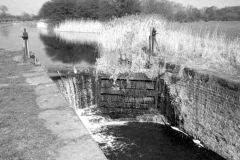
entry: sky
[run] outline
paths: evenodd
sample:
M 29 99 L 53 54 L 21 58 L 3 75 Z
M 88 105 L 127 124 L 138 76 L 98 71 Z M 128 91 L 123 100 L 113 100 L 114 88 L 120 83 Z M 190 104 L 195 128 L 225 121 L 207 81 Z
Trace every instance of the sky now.
M 14 15 L 19 15 L 23 12 L 26 12 L 30 14 L 37 14 L 39 10 L 43 4 L 44 3 L 50 0 L 0 0 L 0 6 L 3 5 L 7 6 L 8 8 L 8 13 L 10 13 Z
M 240 0 L 170 0 L 173 1 L 181 3 L 186 6 L 187 5 L 192 5 L 198 8 L 208 7 L 213 6 L 217 6 L 215 7 L 222 8 L 228 6 L 240 6 Z
M 0 5 L 4 5 L 8 7 L 9 11 L 7 12 L 15 15 L 19 15 L 23 12 L 26 12 L 30 14 L 37 14 L 43 3 L 50 0 L 0 0 Z M 240 0 L 170 0 L 173 1 L 181 3 L 186 6 L 187 5 L 192 5 L 199 8 L 212 6 L 216 6 L 220 8 L 227 6 L 240 6 Z

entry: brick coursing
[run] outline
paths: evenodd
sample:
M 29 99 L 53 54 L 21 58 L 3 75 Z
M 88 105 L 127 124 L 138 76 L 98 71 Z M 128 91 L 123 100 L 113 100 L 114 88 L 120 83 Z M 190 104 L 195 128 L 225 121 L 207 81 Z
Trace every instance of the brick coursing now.
M 187 133 L 199 139 L 204 143 L 206 147 L 214 151 L 225 158 L 231 160 L 240 160 L 240 83 L 232 82 L 210 74 L 202 73 L 188 68 L 184 68 L 182 76 L 178 81 L 167 83 L 163 79 L 167 77 L 160 77 L 161 79 L 160 84 L 161 88 L 165 88 L 165 90 L 161 89 L 159 91 L 159 100 L 158 107 L 162 114 L 166 116 L 171 123 L 179 127 Z M 179 90 L 183 89 L 187 98 L 183 99 L 181 103 L 176 103 L 172 106 L 174 99 L 179 95 L 169 95 L 170 85 L 174 84 Z M 175 69 L 173 64 L 166 72 L 172 73 L 164 76 L 176 77 L 179 73 L 170 71 Z M 174 117 L 169 115 L 174 114 Z

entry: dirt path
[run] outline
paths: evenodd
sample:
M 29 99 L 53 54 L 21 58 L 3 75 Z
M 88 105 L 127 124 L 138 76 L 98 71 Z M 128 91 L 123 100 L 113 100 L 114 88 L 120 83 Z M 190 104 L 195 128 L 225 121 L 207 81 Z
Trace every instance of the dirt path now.
M 12 52 L 0 50 L 0 136 L 0 160 L 50 160 L 54 159 L 61 160 L 102 160 L 106 159 L 102 152 L 93 140 L 82 123 L 59 92 L 55 84 L 47 76 L 41 67 L 34 67 L 28 64 L 23 64 L 12 60 L 14 56 L 20 56 L 20 52 Z

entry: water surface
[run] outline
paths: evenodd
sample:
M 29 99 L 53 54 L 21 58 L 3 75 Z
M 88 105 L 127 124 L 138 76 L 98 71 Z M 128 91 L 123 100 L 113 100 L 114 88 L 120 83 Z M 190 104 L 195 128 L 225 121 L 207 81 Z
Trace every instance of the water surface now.
M 79 70 L 83 70 L 94 66 L 94 65 L 98 56 L 98 48 L 97 50 L 99 34 L 76 33 L 62 32 L 54 33 L 45 29 L 38 29 L 32 26 L 14 25 L 0 28 L 0 48 L 3 48 L 7 50 L 14 51 L 22 50 L 23 42 L 21 36 L 25 27 L 26 27 L 29 35 L 29 45 L 30 51 L 34 53 L 39 61 L 51 72 L 58 70 L 62 70 L 71 72 L 75 69 Z

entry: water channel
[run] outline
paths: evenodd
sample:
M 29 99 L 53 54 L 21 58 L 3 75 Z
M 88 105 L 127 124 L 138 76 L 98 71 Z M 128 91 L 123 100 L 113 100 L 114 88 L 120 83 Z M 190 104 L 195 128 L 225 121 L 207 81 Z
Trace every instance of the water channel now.
M 193 142 L 192 138 L 185 135 L 185 134 L 171 128 L 172 127 L 152 123 L 130 122 L 123 122 L 116 120 L 109 120 L 105 121 L 103 117 L 97 118 L 93 116 L 82 118 L 81 119 L 91 133 L 94 139 L 99 145 L 104 152 L 107 158 L 111 160 L 132 160 L 130 159 L 143 160 L 221 160 L 223 158 L 201 146 Z M 98 51 L 98 34 L 76 33 L 54 33 L 47 30 L 41 30 L 34 27 L 27 26 L 29 35 L 29 44 L 30 50 L 35 54 L 38 59 L 47 70 L 50 76 L 57 80 L 57 71 L 64 72 L 74 72 L 74 70 L 80 72 L 94 66 L 94 65 L 99 54 Z M 0 48 L 7 50 L 14 51 L 21 50 L 23 41 L 20 37 L 25 26 L 19 25 L 15 26 L 12 26 L 0 28 Z M 92 121 L 89 119 L 101 119 L 101 121 Z

